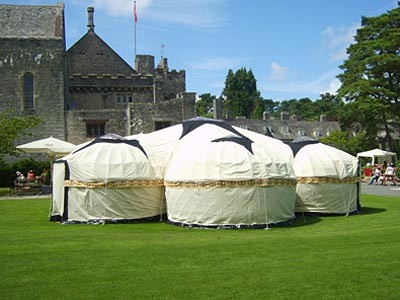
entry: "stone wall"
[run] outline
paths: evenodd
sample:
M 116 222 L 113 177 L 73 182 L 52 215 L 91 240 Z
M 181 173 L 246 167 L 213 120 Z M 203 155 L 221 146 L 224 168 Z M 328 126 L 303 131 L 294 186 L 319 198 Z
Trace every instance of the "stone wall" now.
M 156 122 L 162 122 L 169 123 L 169 125 L 177 124 L 186 119 L 189 119 L 195 116 L 195 111 L 194 107 L 195 101 L 195 93 L 182 93 L 178 98 L 171 100 L 154 103 L 133 103 L 129 105 L 127 114 L 129 127 L 128 134 L 148 133 L 156 130 Z
M 93 139 L 95 137 L 87 135 L 87 130 L 86 126 L 87 122 L 96 121 L 105 121 L 105 134 L 114 133 L 123 136 L 127 135 L 126 127 L 127 129 L 126 120 L 126 109 L 102 109 L 100 110 L 72 110 L 66 111 L 67 137 L 68 141 L 74 144 L 79 144 Z
M 0 40 L 0 110 L 13 109 L 17 114 L 32 113 L 44 118 L 45 123 L 37 127 L 34 132 L 34 137 L 29 137 L 28 140 L 52 136 L 65 140 L 64 100 L 64 44 L 62 39 L 52 39 L 48 40 L 38 39 L 10 39 L 4 38 Z M 24 111 L 24 98 L 23 77 L 26 72 L 33 73 L 34 109 L 30 111 Z

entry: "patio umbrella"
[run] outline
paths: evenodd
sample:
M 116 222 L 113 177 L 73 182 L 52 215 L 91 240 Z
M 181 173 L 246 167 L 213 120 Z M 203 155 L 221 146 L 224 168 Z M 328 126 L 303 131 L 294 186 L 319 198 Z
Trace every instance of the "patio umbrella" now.
M 29 153 L 47 153 L 50 157 L 51 161 L 50 174 L 50 179 L 52 183 L 52 162 L 56 156 L 64 156 L 70 153 L 75 150 L 77 146 L 71 143 L 51 137 L 35 141 L 17 146 L 16 148 L 24 152 Z
M 17 146 L 16 148 L 24 152 L 29 153 L 46 153 L 52 156 L 62 156 L 68 154 L 76 149 L 76 145 L 59 139 L 53 138 L 51 135 L 51 137 L 35 141 Z

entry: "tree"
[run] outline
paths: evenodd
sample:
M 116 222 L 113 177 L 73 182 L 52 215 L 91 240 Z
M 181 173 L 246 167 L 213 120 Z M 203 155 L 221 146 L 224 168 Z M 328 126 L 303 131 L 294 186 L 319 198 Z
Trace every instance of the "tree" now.
M 374 148 L 378 145 L 366 137 L 365 133 L 352 134 L 344 131 L 336 131 L 332 133 L 327 137 L 324 137 L 319 140 L 323 143 L 329 145 L 344 151 L 355 156 L 359 152 L 363 151 L 367 148 Z
M 249 118 L 253 117 L 253 113 L 259 115 L 261 105 L 264 111 L 263 103 L 260 99 L 260 95 L 256 85 L 256 80 L 251 70 L 247 71 L 246 68 L 241 68 L 234 73 L 232 70 L 229 70 L 225 83 L 225 87 L 222 93 L 224 109 L 225 113 L 231 117 L 242 116 Z
M 360 122 L 368 137 L 371 139 L 377 136 L 377 132 L 379 128 L 383 128 L 388 139 L 389 149 L 393 151 L 394 147 L 391 131 L 389 124 L 389 120 L 399 120 L 400 114 L 400 8 L 396 8 L 388 12 L 376 17 L 362 17 L 362 27 L 358 29 L 355 38 L 355 43 L 351 45 L 347 50 L 349 56 L 340 67 L 344 72 L 338 76 L 342 84 L 338 92 L 339 97 L 343 97 L 353 105 L 345 108 L 354 111 L 348 114 L 354 116 L 356 121 Z
M 314 109 L 315 113 L 319 116 L 323 114 L 325 114 L 326 115 L 328 120 L 331 121 L 338 121 L 339 117 L 342 113 L 344 102 L 339 98 L 335 95 L 329 94 L 331 93 L 324 93 L 326 94 L 321 94 L 319 99 L 317 99 L 314 103 L 315 107 Z
M 196 101 L 195 107 L 197 116 L 207 117 L 208 118 L 212 118 L 213 116 L 213 102 L 216 98 L 216 96 L 209 93 L 205 93 L 205 94 L 198 95 L 200 99 Z
M 18 153 L 16 148 L 14 144 L 14 140 L 23 136 L 30 134 L 30 129 L 31 129 L 42 122 L 42 118 L 32 115 L 18 116 L 9 111 L 0 111 L 0 141 L 1 139 L 0 148 L 0 160 L 5 154 L 11 155 L 15 155 Z

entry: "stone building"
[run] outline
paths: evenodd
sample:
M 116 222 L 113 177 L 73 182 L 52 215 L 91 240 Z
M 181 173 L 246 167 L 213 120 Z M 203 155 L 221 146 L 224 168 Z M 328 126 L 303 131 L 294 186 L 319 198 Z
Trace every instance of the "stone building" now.
M 64 23 L 64 9 L 62 3 L 55 6 L 28 6 L 0 5 L 0 110 L 10 109 L 23 114 L 35 114 L 46 119 L 46 123 L 37 127 L 34 132 L 35 136 L 42 137 L 50 135 L 62 139 L 66 137 L 64 99 L 65 88 L 64 65 L 65 44 Z
M 60 3 L 55 6 L 0 5 L 0 110 L 11 108 L 21 114 L 32 113 L 43 117 L 47 121 L 35 130 L 33 139 L 53 136 L 77 144 L 103 134 L 114 133 L 124 136 L 142 132 L 150 132 L 177 123 L 194 116 L 195 93 L 186 93 L 185 71 L 169 70 L 167 58 L 163 58 L 156 67 L 153 55 L 136 55 L 134 69 L 127 63 L 95 33 L 94 8 L 88 8 L 88 16 L 87 33 L 66 51 L 65 42 L 64 4 Z
M 284 111 L 279 119 L 270 119 L 267 113 L 264 113 L 263 120 L 248 119 L 238 118 L 230 120 L 226 120 L 229 124 L 263 134 L 286 142 L 290 142 L 301 136 L 306 136 L 318 140 L 323 137 L 326 137 L 335 131 L 340 131 L 340 126 L 338 121 L 328 121 L 325 115 L 321 115 L 319 121 L 307 121 L 299 120 L 294 116 L 290 116 Z
M 319 121 L 309 121 L 297 120 L 295 115 L 290 116 L 288 112 L 282 112 L 279 119 L 270 118 L 268 112 L 264 112 L 263 116 L 263 120 L 255 119 L 248 119 L 244 117 L 228 118 L 224 119 L 228 124 L 275 138 L 286 142 L 290 142 L 301 136 L 307 136 L 317 140 L 323 137 L 326 137 L 335 131 L 340 131 L 340 126 L 338 121 L 328 121 L 325 115 L 321 115 Z M 221 99 L 214 99 L 213 106 L 213 114 L 215 119 L 223 119 L 222 111 L 223 111 Z

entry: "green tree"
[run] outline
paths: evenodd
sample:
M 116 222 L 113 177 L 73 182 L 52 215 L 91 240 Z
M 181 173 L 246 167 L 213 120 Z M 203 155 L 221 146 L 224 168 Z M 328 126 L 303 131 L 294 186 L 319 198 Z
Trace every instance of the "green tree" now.
M 376 17 L 362 17 L 362 27 L 358 29 L 355 38 L 355 43 L 351 45 L 347 50 L 349 56 L 340 67 L 344 71 L 338 77 L 342 83 L 338 93 L 339 97 L 343 97 L 353 105 L 346 106 L 346 110 L 351 109 L 353 113 L 348 113 L 347 116 L 354 116 L 356 121 L 360 122 L 368 138 L 372 139 L 377 136 L 377 132 L 379 128 L 384 129 L 388 140 L 388 145 L 390 150 L 394 150 L 394 145 L 389 124 L 389 120 L 398 120 L 400 116 L 400 8 L 396 8 L 388 12 Z
M 296 99 L 284 100 L 279 103 L 277 107 L 277 113 L 279 116 L 281 112 L 288 112 L 291 116 L 295 115 L 298 120 L 305 120 L 309 121 L 314 120 L 318 120 L 319 116 L 318 114 L 315 114 L 314 103 L 310 98 L 302 98 L 300 99 Z
M 326 94 L 321 94 L 319 99 L 315 100 L 314 105 L 314 110 L 316 114 L 318 117 L 323 114 L 325 114 L 326 115 L 328 120 L 331 121 L 338 121 L 343 109 L 344 103 L 341 99 L 336 96 L 329 93 L 324 93 Z
M 14 144 L 14 140 L 16 139 L 30 134 L 30 130 L 42 122 L 42 118 L 32 115 L 18 116 L 9 111 L 0 111 L 0 141 L 1 139 L 0 148 L 0 159 L 4 157 L 5 154 L 11 155 L 15 155 L 18 153 L 16 148 Z
M 337 131 L 332 133 L 328 137 L 324 137 L 319 140 L 323 143 L 329 145 L 344 151 L 355 156 L 359 152 L 363 151 L 367 148 L 373 148 L 378 145 L 366 137 L 365 133 L 352 134 L 344 131 Z
M 260 104 L 264 111 L 264 106 L 262 102 L 260 102 L 260 95 L 256 85 L 256 80 L 251 70 L 247 71 L 246 68 L 241 68 L 234 73 L 232 70 L 229 70 L 225 83 L 225 87 L 222 93 L 224 110 L 225 114 L 227 114 L 231 117 L 242 116 L 249 118 L 253 117 L 253 114 L 258 115 L 260 114 Z
M 213 116 L 213 102 L 216 98 L 216 96 L 209 93 L 205 93 L 205 94 L 198 95 L 200 99 L 196 101 L 195 107 L 197 116 L 207 117 L 208 118 L 212 118 Z

